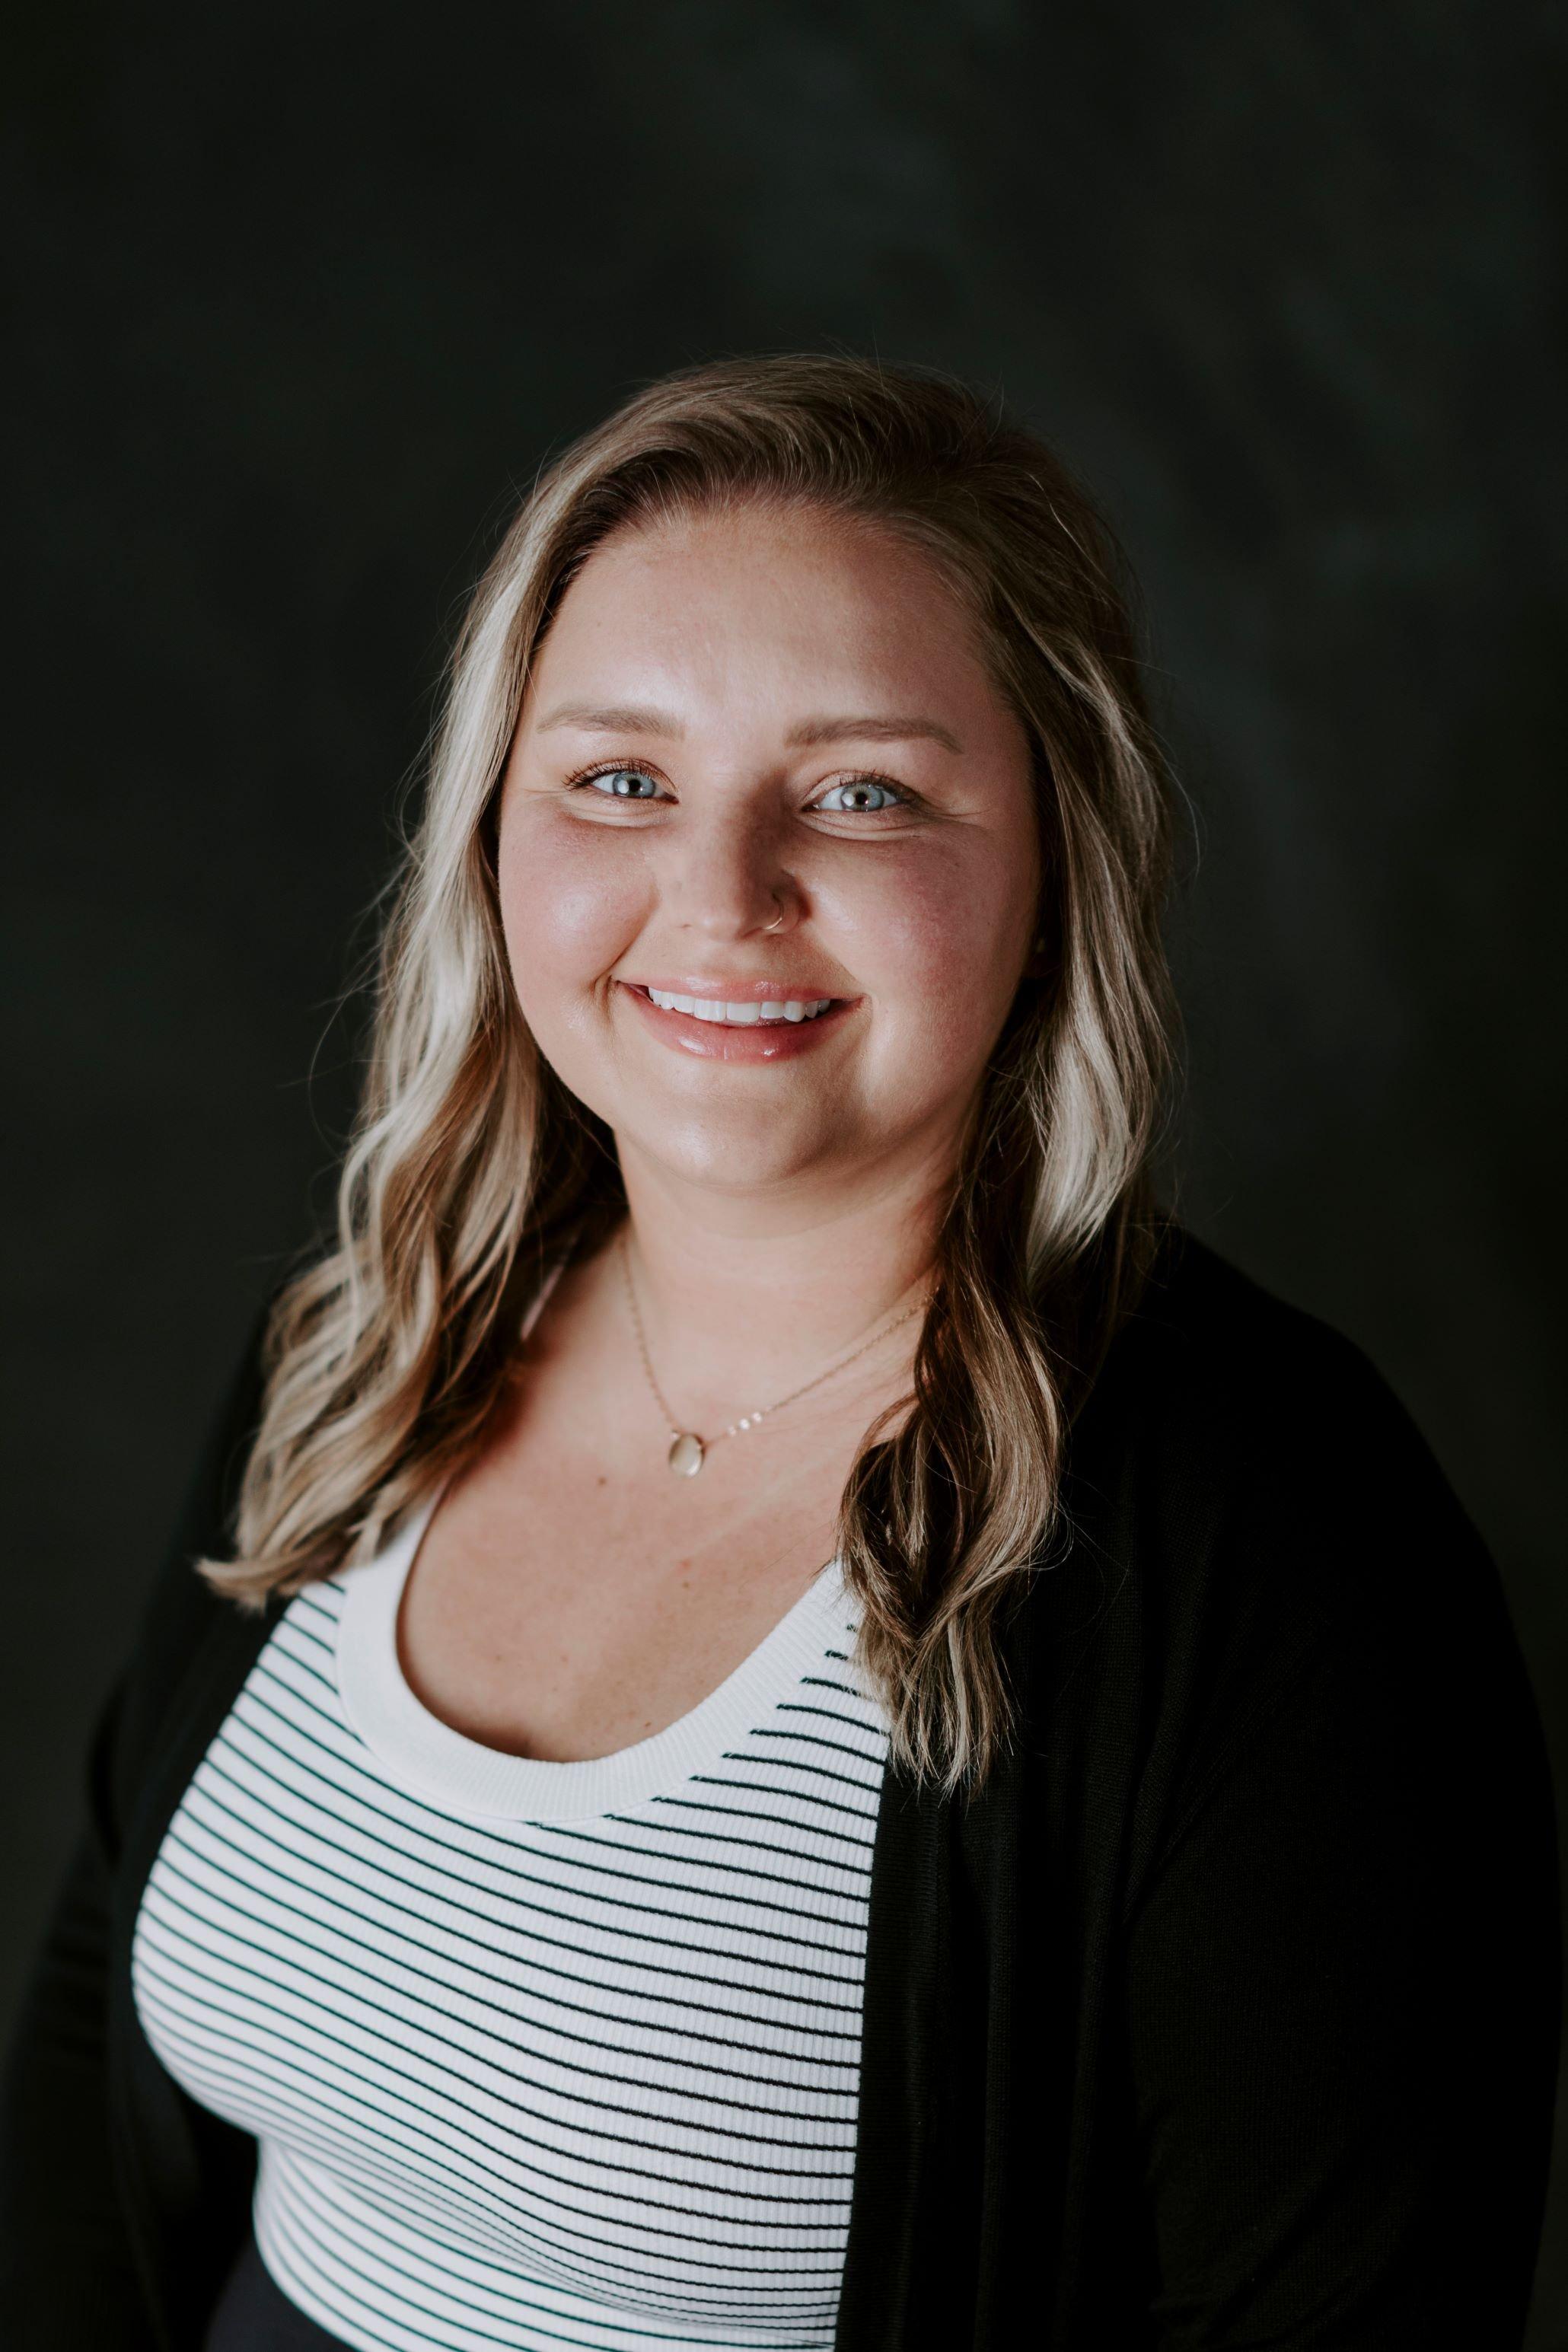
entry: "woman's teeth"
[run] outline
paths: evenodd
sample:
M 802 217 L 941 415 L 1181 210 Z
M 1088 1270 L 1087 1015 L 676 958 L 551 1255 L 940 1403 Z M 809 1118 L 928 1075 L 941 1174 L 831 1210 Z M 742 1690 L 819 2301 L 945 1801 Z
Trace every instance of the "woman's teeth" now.
M 800 1021 L 816 1017 L 834 1003 L 834 999 L 742 1002 L 703 1000 L 649 988 L 647 992 L 651 1001 L 661 1009 L 672 1010 L 709 1022 L 736 1025 L 749 1025 L 759 1022 Z

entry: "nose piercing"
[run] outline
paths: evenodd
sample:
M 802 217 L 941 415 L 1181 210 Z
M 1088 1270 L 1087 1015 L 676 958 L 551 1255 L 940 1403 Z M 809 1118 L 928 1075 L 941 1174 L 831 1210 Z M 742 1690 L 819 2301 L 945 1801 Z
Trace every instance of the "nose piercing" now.
M 770 932 L 774 930 L 782 924 L 784 918 L 784 911 L 781 908 L 773 921 L 768 925 L 764 927 L 764 932 Z

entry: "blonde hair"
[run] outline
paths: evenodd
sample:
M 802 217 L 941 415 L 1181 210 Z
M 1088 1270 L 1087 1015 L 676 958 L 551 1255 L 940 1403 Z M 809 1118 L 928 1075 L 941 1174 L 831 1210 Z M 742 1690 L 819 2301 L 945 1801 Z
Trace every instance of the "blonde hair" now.
M 340 1183 L 337 1246 L 284 1286 L 269 1317 L 264 1405 L 238 1497 L 234 1560 L 201 1564 L 212 1585 L 252 1606 L 372 1554 L 392 1524 L 475 1448 L 516 1351 L 518 1321 L 557 1255 L 611 1228 L 625 1210 L 612 1137 L 543 1062 L 518 1012 L 504 950 L 494 877 L 495 800 L 534 655 L 573 577 L 608 535 L 719 501 L 797 501 L 894 530 L 929 554 L 969 608 L 996 681 L 1029 731 L 1037 761 L 1049 971 L 1023 982 L 991 1058 L 938 1234 L 933 1285 L 906 1398 L 868 1430 L 842 1496 L 837 1545 L 861 1611 L 860 1659 L 889 1709 L 897 1759 L 951 1790 L 978 1783 L 1010 1730 L 1015 1706 L 998 1650 L 999 1612 L 1051 1553 L 1068 1425 L 1140 1285 L 1158 1228 L 1148 1180 L 1175 1022 L 1159 929 L 1171 833 L 1169 784 L 1148 719 L 1116 551 L 1094 508 L 1050 451 L 956 382 L 843 357 L 804 355 L 710 363 L 656 382 L 559 457 L 527 495 L 472 599 L 456 647 L 424 803 L 384 934 L 369 1082 Z

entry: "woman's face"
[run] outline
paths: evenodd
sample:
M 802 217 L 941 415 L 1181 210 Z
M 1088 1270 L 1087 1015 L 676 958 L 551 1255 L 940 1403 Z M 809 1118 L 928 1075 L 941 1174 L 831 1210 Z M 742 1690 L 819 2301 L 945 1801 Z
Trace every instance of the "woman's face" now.
M 724 1194 L 804 1190 L 843 1202 L 845 1186 L 889 1187 L 951 1167 L 967 1113 L 1027 961 L 1041 875 L 1028 740 L 989 678 L 964 611 L 930 561 L 887 532 L 805 510 L 752 508 L 621 534 L 596 549 L 567 593 L 538 658 L 504 776 L 499 833 L 500 900 L 515 991 L 531 1034 L 565 1086 L 614 1129 L 622 1158 Z

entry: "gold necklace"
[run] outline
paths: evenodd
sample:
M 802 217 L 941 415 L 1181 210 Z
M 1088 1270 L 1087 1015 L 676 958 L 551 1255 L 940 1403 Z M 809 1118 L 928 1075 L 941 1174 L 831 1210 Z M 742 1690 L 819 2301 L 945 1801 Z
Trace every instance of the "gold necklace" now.
M 655 1400 L 665 1416 L 672 1439 L 667 1457 L 669 1469 L 677 1475 L 696 1476 L 703 1465 L 708 1448 L 723 1438 L 736 1435 L 755 1426 L 766 1415 L 793 1402 L 850 1364 L 883 1337 L 919 1312 L 926 1302 L 921 1300 L 871 1333 L 858 1348 L 805 1384 L 769 1405 L 750 1412 L 705 1440 L 695 1432 L 679 1426 L 657 1381 L 651 1365 L 631 1274 L 628 1236 L 624 1230 L 621 1239 L 622 1269 L 643 1368 Z

